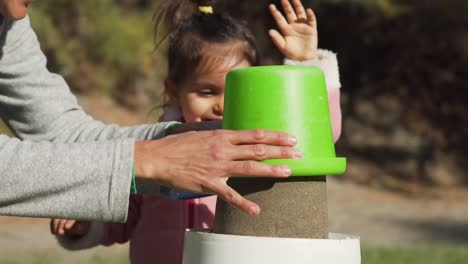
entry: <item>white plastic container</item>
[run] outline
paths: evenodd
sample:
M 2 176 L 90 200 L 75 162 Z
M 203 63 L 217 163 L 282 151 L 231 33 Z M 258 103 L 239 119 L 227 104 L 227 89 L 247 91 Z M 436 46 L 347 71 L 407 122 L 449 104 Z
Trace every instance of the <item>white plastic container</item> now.
M 228 235 L 191 231 L 187 231 L 186 234 L 184 250 L 184 264 L 357 264 L 361 263 L 360 244 L 359 237 L 340 234 L 329 233 L 329 239 L 274 238 L 270 237 L 259 237 Z

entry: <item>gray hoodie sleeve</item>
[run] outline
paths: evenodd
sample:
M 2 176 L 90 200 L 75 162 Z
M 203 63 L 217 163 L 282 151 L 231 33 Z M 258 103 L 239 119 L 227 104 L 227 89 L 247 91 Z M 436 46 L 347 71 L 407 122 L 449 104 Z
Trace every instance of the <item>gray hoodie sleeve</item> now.
M 14 22 L 0 18 L 0 116 L 22 141 L 0 135 L 0 214 L 7 215 L 49 217 L 114 221 L 124 221 L 126 218 L 133 160 L 133 150 L 134 140 L 161 138 L 164 134 L 165 123 L 132 127 L 121 127 L 114 125 L 106 125 L 91 118 L 78 104 L 62 77 L 51 73 L 46 68 L 46 59 L 41 50 L 36 36 L 30 25 L 29 18 Z
M 128 138 L 141 139 L 160 138 L 164 132 L 164 124 L 154 125 L 144 125 L 133 127 L 121 127 L 114 125 L 107 125 L 95 120 L 85 113 L 78 104 L 76 99 L 71 93 L 65 81 L 61 76 L 49 72 L 46 67 L 46 59 L 40 48 L 37 38 L 30 25 L 29 18 L 28 17 L 14 23 L 6 21 L 0 41 L 1 52 L 0 57 L 0 110 L 1 116 L 18 138 L 39 141 L 45 140 L 56 142 L 78 142 Z

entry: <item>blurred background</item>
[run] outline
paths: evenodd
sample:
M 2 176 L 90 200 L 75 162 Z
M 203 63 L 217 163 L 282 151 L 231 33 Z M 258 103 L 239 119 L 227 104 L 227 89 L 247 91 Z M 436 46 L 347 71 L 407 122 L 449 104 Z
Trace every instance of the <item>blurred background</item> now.
M 468 153 L 468 114 L 466 110 L 468 94 L 468 2 L 464 0 L 302 0 L 305 5 L 314 9 L 318 19 L 319 47 L 338 52 L 342 86 L 343 133 L 336 147 L 338 155 L 348 157 L 348 171 L 342 176 L 329 177 L 329 207 L 330 231 L 362 236 L 363 263 L 468 263 L 468 163 L 464 160 Z M 158 0 L 106 0 L 94 1 L 40 0 L 30 6 L 31 19 L 47 57 L 49 70 L 62 74 L 85 109 L 96 118 L 107 122 L 125 125 L 156 122 L 163 102 L 161 86 L 166 74 L 165 43 L 154 51 L 154 14 Z M 48 220 L 0 217 L 0 263 L 127 263 L 127 245 L 71 253 L 62 250 L 48 232 Z M 265 64 L 278 64 L 283 60 L 265 33 L 274 25 L 267 10 L 269 0 L 245 1 L 218 0 L 215 11 L 224 11 L 246 21 L 257 37 Z M 0 124 L 1 133 L 10 133 L 4 125 Z

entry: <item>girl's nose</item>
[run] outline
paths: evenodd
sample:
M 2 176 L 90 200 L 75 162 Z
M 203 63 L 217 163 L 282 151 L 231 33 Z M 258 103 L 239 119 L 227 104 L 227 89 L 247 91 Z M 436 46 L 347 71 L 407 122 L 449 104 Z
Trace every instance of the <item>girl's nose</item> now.
M 213 108 L 214 114 L 218 116 L 222 116 L 223 115 L 224 105 L 224 99 L 222 96 L 214 106 Z

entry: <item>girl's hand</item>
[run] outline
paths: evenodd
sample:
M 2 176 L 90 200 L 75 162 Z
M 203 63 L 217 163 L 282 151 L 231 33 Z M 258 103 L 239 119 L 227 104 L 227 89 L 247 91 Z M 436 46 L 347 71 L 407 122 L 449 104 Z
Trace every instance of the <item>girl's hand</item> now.
M 317 24 L 316 18 L 314 12 L 309 8 L 305 10 L 300 0 L 292 0 L 293 8 L 289 0 L 281 0 L 282 6 L 286 15 L 286 19 L 274 4 L 270 4 L 269 9 L 273 17 L 276 22 L 280 32 L 273 29 L 269 30 L 269 34 L 273 42 L 283 54 L 290 59 L 298 61 L 310 60 L 314 60 L 318 59 L 317 54 L 318 41 Z
M 88 221 L 81 221 L 62 219 L 52 219 L 50 225 L 50 229 L 52 234 L 61 236 L 66 235 L 75 236 L 80 237 L 86 235 L 89 231 L 90 226 L 90 222 Z

